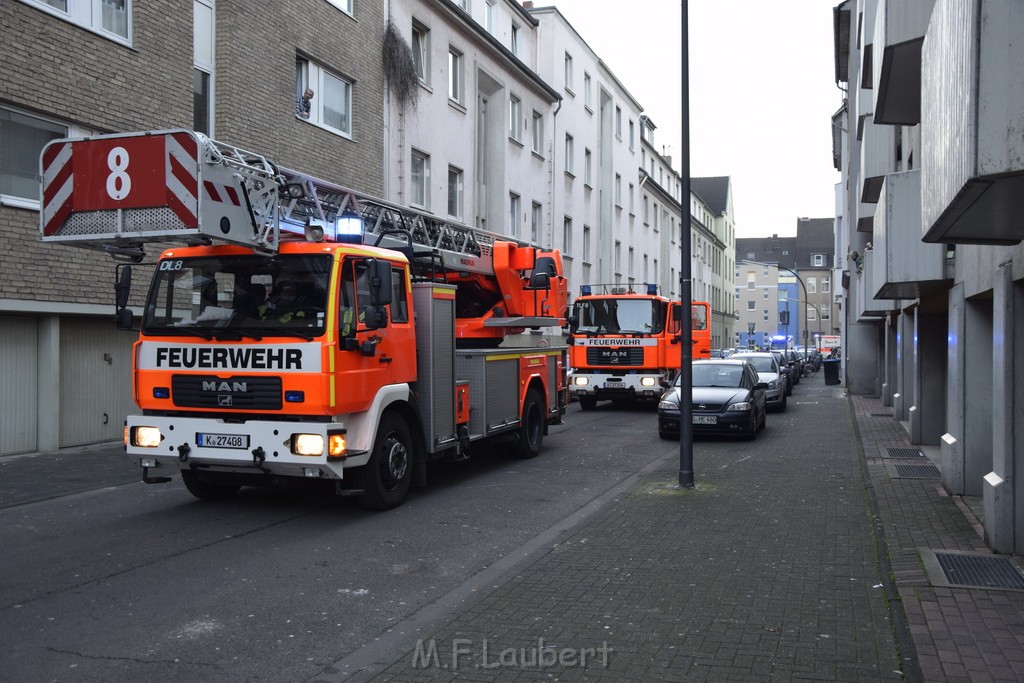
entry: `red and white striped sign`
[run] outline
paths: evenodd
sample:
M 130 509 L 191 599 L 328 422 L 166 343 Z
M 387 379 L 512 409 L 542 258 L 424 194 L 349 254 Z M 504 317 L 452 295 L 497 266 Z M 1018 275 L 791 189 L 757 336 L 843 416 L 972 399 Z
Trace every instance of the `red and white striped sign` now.
M 42 157 L 43 187 L 41 224 L 44 237 L 57 234 L 72 212 L 81 212 L 162 208 L 170 208 L 183 224 L 179 228 L 198 229 L 198 151 L 197 140 L 187 131 L 154 135 L 116 136 L 53 143 L 45 148 Z

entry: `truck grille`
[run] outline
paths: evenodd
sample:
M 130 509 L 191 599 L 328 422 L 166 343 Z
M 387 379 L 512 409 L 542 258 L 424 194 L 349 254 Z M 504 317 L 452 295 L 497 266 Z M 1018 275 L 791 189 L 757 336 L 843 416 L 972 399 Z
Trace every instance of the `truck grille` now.
M 642 366 L 644 361 L 644 353 L 642 347 L 622 347 L 618 348 L 588 347 L 586 357 L 588 365 L 592 367 L 601 366 Z
M 214 376 L 174 375 L 172 379 L 172 396 L 174 405 L 180 407 L 209 408 L 222 410 L 245 409 L 280 410 L 282 405 L 281 377 L 253 376 L 240 376 L 223 379 Z

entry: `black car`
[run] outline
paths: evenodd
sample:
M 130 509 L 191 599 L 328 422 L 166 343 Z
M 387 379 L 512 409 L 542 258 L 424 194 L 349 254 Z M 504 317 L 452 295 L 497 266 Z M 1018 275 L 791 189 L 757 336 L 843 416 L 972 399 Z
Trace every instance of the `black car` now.
M 748 439 L 754 439 L 758 430 L 766 424 L 766 404 L 765 391 L 768 385 L 760 380 L 757 372 L 749 361 L 737 359 L 717 360 L 700 360 L 692 362 L 692 421 L 694 434 L 716 434 L 742 436 Z M 658 430 L 661 439 L 678 438 L 680 431 L 680 377 L 662 397 L 658 409 Z

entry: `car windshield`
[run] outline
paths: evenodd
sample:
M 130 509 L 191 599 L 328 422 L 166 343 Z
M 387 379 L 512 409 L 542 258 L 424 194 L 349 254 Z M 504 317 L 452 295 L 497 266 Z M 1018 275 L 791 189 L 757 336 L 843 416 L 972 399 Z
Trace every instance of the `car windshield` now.
M 742 356 L 743 360 L 750 362 L 758 372 L 775 372 L 775 367 L 772 358 L 767 356 Z M 732 356 L 735 358 L 739 358 L 741 356 Z
M 711 387 L 732 388 L 741 387 L 743 376 L 743 366 L 734 364 L 695 363 L 692 367 L 692 387 Z
M 149 293 L 143 320 L 144 333 L 215 338 L 259 337 L 263 335 L 279 334 L 309 338 L 322 334 L 325 326 L 326 301 L 331 263 L 331 256 L 278 255 L 274 257 L 227 255 L 193 258 L 169 258 L 159 262 L 155 279 Z

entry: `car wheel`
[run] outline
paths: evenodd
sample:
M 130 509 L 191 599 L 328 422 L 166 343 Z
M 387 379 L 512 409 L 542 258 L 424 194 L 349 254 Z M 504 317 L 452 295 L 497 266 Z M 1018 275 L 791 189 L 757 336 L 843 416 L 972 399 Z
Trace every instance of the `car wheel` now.
M 517 440 L 515 446 L 515 454 L 522 459 L 530 459 L 539 455 L 543 438 L 545 423 L 544 398 L 537 389 L 530 389 L 527 393 L 522 410 L 521 425 L 517 435 Z
M 384 414 L 378 430 L 373 452 L 367 464 L 356 470 L 356 486 L 363 491 L 356 500 L 362 508 L 373 510 L 386 510 L 396 507 L 402 503 L 408 492 L 412 479 L 414 450 L 409 428 L 404 419 L 395 412 Z
M 751 418 L 748 428 L 743 432 L 743 438 L 747 440 L 755 440 L 758 430 L 758 420 L 756 414 Z
M 593 410 L 596 406 L 597 402 L 595 398 L 587 396 L 582 396 L 578 399 L 582 410 L 588 411 Z
M 676 434 L 659 430 L 659 438 L 666 440 L 675 440 L 679 438 Z
M 783 392 L 782 399 L 781 403 L 777 407 L 778 412 L 785 412 L 787 405 L 788 401 L 786 392 Z

